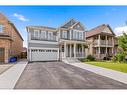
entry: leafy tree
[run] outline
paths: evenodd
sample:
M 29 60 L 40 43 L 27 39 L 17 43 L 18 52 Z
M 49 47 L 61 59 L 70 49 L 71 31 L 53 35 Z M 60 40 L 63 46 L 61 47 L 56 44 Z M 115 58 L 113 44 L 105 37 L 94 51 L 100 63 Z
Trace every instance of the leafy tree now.
M 121 48 L 122 48 L 124 54 L 127 54 L 127 34 L 126 33 L 122 33 L 124 34 L 118 38 L 119 44 L 117 45 Z

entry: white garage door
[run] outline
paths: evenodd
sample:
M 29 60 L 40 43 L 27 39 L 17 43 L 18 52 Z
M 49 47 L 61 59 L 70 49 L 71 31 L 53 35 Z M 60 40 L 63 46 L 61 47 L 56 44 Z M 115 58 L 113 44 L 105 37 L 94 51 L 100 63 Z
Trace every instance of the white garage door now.
M 45 49 L 32 49 L 31 52 L 32 61 L 49 61 L 58 60 L 58 50 L 56 49 L 51 50 L 53 49 L 50 50 L 49 48 L 49 50 Z

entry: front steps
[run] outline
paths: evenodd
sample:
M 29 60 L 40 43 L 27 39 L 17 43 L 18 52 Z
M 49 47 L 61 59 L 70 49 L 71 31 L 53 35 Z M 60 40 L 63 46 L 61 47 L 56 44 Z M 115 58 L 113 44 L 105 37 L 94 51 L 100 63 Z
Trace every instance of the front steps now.
M 67 63 L 81 63 L 78 59 L 74 58 L 65 58 L 61 60 L 64 62 Z

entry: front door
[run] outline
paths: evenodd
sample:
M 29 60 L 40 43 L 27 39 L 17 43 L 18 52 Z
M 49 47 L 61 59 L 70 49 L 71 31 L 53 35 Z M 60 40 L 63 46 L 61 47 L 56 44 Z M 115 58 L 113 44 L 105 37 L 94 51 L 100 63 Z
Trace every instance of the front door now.
M 4 62 L 4 48 L 0 48 L 0 63 Z

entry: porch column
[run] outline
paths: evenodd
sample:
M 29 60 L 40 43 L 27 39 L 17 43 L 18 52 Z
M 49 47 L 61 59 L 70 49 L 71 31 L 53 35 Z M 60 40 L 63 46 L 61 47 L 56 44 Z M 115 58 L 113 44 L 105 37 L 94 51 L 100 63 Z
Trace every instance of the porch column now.
M 84 57 L 84 45 L 82 43 L 82 57 Z
M 66 42 L 64 42 L 64 58 L 66 58 Z
M 70 44 L 70 57 L 72 57 L 72 44 Z
M 107 54 L 107 44 L 108 46 L 107 35 L 106 37 L 106 56 Z
M 112 50 L 112 54 L 114 54 L 114 40 L 112 36 L 112 47 L 113 45 Z
M 31 50 L 32 52 L 32 49 L 29 49 L 29 55 L 28 53 L 29 59 L 29 61 L 33 61 L 31 59 L 32 54 Z
M 76 58 L 76 44 L 74 42 L 74 58 Z
M 101 42 L 100 44 L 100 35 L 98 35 L 98 44 L 100 47 Z
M 72 30 L 68 31 L 70 32 L 70 40 L 72 36 L 71 37 Z
M 99 45 L 98 50 L 98 57 L 100 60 L 100 43 L 101 45 L 100 40 L 100 35 L 98 35 L 99 42 L 98 40 L 99 44 L 98 42 Z

